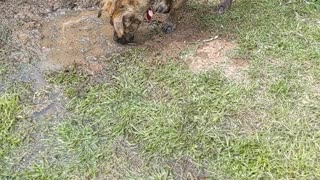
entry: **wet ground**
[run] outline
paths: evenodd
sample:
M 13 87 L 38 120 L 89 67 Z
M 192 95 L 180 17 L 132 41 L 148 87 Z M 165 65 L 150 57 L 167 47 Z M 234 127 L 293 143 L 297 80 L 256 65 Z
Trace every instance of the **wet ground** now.
M 200 45 L 203 52 L 197 54 L 193 60 L 187 59 L 186 63 L 189 64 L 192 71 L 201 71 L 203 66 L 210 67 L 218 62 L 222 62 L 221 58 L 227 58 L 225 52 L 233 49 L 237 46 L 232 42 L 228 42 L 218 37 L 212 37 L 206 32 L 201 31 L 196 22 L 190 21 L 187 12 L 182 12 L 180 16 L 184 17 L 178 25 L 178 30 L 172 34 L 166 35 L 161 33 L 159 27 L 144 23 L 135 36 L 135 43 L 127 46 L 123 46 L 116 43 L 112 40 L 112 29 L 106 14 L 101 18 L 97 18 L 97 10 L 95 7 L 96 1 L 84 2 L 80 1 L 70 2 L 61 1 L 35 2 L 24 1 L 10 2 L 6 1 L 1 3 L 2 9 L 6 9 L 6 13 L 3 13 L 3 20 L 13 30 L 13 46 L 18 47 L 10 56 L 16 61 L 31 64 L 32 67 L 25 67 L 22 72 L 26 71 L 24 79 L 29 79 L 39 87 L 44 81 L 41 75 L 46 71 L 54 71 L 75 65 L 82 65 L 88 68 L 88 72 L 93 74 L 102 69 L 104 65 L 100 63 L 102 59 L 125 51 L 131 48 L 146 48 L 152 50 L 155 56 L 160 56 L 165 58 L 179 58 L 181 52 L 193 45 Z M 208 54 L 205 58 L 205 62 L 198 59 L 203 59 L 203 53 Z M 11 16 L 15 18 L 8 18 Z
M 94 77 L 107 67 L 105 59 L 134 48 L 141 48 L 150 50 L 150 57 L 163 62 L 169 59 L 174 59 L 189 66 L 191 71 L 198 73 L 215 68 L 223 68 L 225 73 L 232 78 L 238 77 L 241 70 L 247 68 L 248 64 L 245 60 L 234 60 L 229 58 L 230 52 L 237 47 L 236 43 L 221 38 L 201 30 L 196 23 L 186 18 L 179 22 L 177 31 L 171 34 L 164 34 L 160 32 L 159 27 L 144 23 L 136 34 L 135 43 L 125 46 L 117 44 L 112 40 L 113 30 L 106 15 L 101 18 L 97 18 L 96 2 L 78 2 L 52 1 L 46 2 L 20 1 L 0 2 L 2 22 L 12 30 L 11 50 L 8 58 L 18 68 L 10 76 L 10 80 L 30 83 L 35 95 L 30 98 L 34 108 L 28 113 L 31 120 L 29 125 L 31 137 L 30 143 L 15 153 L 22 159 L 13 166 L 18 170 L 25 168 L 38 160 L 48 147 L 44 147 L 43 142 L 51 129 L 65 116 L 65 96 L 58 86 L 51 85 L 46 79 L 46 74 L 65 70 L 74 66 L 79 66 L 87 73 Z M 188 17 L 187 12 L 182 12 L 181 17 Z M 50 124 L 45 122 L 50 117 Z
M 319 59 L 319 1 L 291 1 L 287 3 L 261 0 L 253 1 L 238 0 L 226 14 L 217 16 L 213 11 L 219 0 L 210 0 L 207 5 L 203 1 L 191 0 L 177 15 L 177 30 L 171 34 L 162 34 L 157 25 L 144 23 L 137 33 L 134 43 L 123 46 L 112 41 L 112 30 L 105 15 L 102 19 L 96 18 L 97 0 L 0 0 L 0 179 L 138 179 L 225 179 L 249 179 L 265 177 L 269 179 L 318 179 L 320 170 L 319 143 L 320 82 Z

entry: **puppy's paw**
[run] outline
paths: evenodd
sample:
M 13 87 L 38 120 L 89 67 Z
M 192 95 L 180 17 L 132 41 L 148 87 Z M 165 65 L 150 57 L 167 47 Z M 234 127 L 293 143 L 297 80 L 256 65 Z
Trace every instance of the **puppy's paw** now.
M 223 4 L 221 4 L 217 6 L 216 11 L 218 14 L 224 14 L 228 8 Z
M 174 32 L 176 29 L 176 25 L 173 23 L 169 22 L 165 22 L 163 23 L 161 28 L 163 32 L 167 34 L 170 33 Z
M 134 39 L 134 35 L 133 34 L 129 34 L 125 36 L 119 37 L 117 37 L 116 33 L 114 33 L 113 40 L 120 44 L 125 45 L 129 43 L 132 43 Z
M 226 12 L 231 6 L 232 2 L 232 0 L 223 0 L 223 2 L 222 2 L 217 6 L 216 11 L 217 13 L 222 14 Z

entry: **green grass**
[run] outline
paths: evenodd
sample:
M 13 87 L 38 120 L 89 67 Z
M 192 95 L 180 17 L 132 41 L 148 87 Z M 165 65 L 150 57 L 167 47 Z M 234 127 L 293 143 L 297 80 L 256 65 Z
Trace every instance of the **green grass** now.
M 14 92 L 2 92 L 5 84 L 4 82 L 7 71 L 8 73 L 8 68 L 6 63 L 7 53 L 7 45 L 11 37 L 11 33 L 7 26 L 3 25 L 0 21 L 0 84 L 1 82 L 0 89 L 0 148 L 0 162 L 3 162 L 2 159 L 6 154 L 19 145 L 20 141 L 20 137 L 16 134 L 15 134 L 13 129 L 18 122 L 18 118 L 21 114 L 21 107 L 20 103 L 19 94 Z
M 16 146 L 19 144 L 20 140 L 18 136 L 14 135 L 12 129 L 17 122 L 19 120 L 17 119 L 20 112 L 20 109 L 19 96 L 14 94 L 9 94 L 11 95 L 4 95 L 0 97 L 0 141 L 1 147 L 0 154 L 0 158 L 4 156 L 11 148 Z
M 320 72 L 319 68 L 320 56 L 319 31 L 320 5 L 318 1 L 307 1 L 238 0 L 230 11 L 222 16 L 213 16 L 208 13 L 212 7 L 190 2 L 189 9 L 195 14 L 199 14 L 198 19 L 201 26 L 211 32 L 213 36 L 218 35 L 236 40 L 239 46 L 236 56 L 249 61 L 250 67 L 246 72 L 248 83 L 240 83 L 227 78 L 217 70 L 196 74 L 192 73 L 184 64 L 168 59 L 167 63 L 156 66 L 149 50 L 143 49 L 134 49 L 105 61 L 106 67 L 103 80 L 96 81 L 95 77 L 89 76 L 75 67 L 67 71 L 48 74 L 47 79 L 51 85 L 62 89 L 67 98 L 66 112 L 60 121 L 49 118 L 40 126 L 47 130 L 41 142 L 46 147 L 45 153 L 26 168 L 19 170 L 6 170 L 4 174 L 8 177 L 15 177 L 29 179 L 97 179 L 101 178 L 136 179 L 174 179 L 182 175 L 183 178 L 201 176 L 218 179 L 320 179 L 320 158 L 319 154 L 320 130 L 319 120 L 320 116 Z M 16 140 L 11 130 L 14 125 L 19 123 L 16 118 L 20 111 L 19 99 L 14 95 L 6 95 L 0 99 L 9 115 L 3 126 L 7 127 L 4 135 Z M 9 153 L 3 157 L 14 165 L 14 153 Z M 4 144 L 13 144 L 6 137 Z M 48 128 L 51 121 L 53 125 Z
M 70 87 L 84 83 L 83 79 L 75 78 L 75 71 L 55 75 L 50 81 L 64 85 L 67 93 L 71 99 L 67 110 L 72 113 L 65 123 L 61 124 L 57 129 L 62 148 L 67 149 L 72 157 L 76 156 L 76 166 L 69 167 L 59 163 L 61 172 L 68 171 L 77 174 L 81 174 L 91 177 L 102 170 L 98 167 L 103 165 L 107 169 L 111 168 L 113 164 L 107 164 L 102 160 L 114 157 L 112 145 L 117 143 L 120 139 L 124 138 L 131 143 L 142 145 L 138 152 L 142 152 L 147 159 L 153 159 L 159 156 L 166 159 L 178 159 L 181 155 L 191 157 L 198 160 L 208 158 L 206 154 L 212 154 L 211 158 L 215 157 L 216 145 L 220 145 L 215 128 L 227 117 L 231 117 L 239 108 L 243 94 L 246 90 L 227 80 L 218 73 L 213 72 L 205 74 L 194 75 L 184 67 L 173 62 L 167 64 L 160 67 L 147 66 L 143 58 L 146 54 L 144 50 L 134 50 L 128 53 L 113 58 L 113 69 L 118 75 L 105 84 L 93 84 L 81 89 L 82 93 L 70 94 Z M 153 169 L 140 175 L 144 177 L 152 176 L 157 169 Z
M 19 82 L 11 83 L 13 82 L 5 82 L 9 84 L 2 93 L 0 90 L 0 154 L 0 177 L 11 177 L 11 160 L 17 160 L 17 157 L 14 157 L 14 152 L 26 143 L 27 139 L 30 135 L 30 127 L 24 126 L 30 123 L 26 113 L 32 111 L 27 107 L 30 107 L 30 103 L 27 100 L 32 93 L 31 89 L 28 84 L 26 84 Z

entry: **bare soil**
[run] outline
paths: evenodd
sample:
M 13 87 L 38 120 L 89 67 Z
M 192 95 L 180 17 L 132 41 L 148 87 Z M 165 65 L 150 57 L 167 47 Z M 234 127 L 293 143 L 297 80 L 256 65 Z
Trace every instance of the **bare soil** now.
M 91 74 L 95 74 L 103 69 L 104 64 L 101 64 L 101 58 L 122 52 L 128 49 L 137 47 L 150 49 L 152 52 L 152 58 L 159 58 L 162 62 L 172 58 L 179 59 L 182 51 L 194 44 L 200 44 L 205 40 L 211 38 L 208 32 L 202 32 L 192 16 L 186 12 L 182 11 L 178 16 L 179 21 L 177 31 L 171 34 L 165 34 L 161 33 L 159 26 L 151 27 L 149 23 L 144 23 L 140 28 L 135 37 L 135 43 L 127 46 L 123 46 L 116 43 L 112 40 L 112 28 L 106 15 L 101 18 L 97 18 L 97 9 L 91 7 L 97 5 L 97 0 L 77 1 L 53 0 L 49 0 L 45 2 L 35 2 L 31 1 L 10 1 L 0 2 L 1 14 L 4 22 L 8 24 L 13 31 L 14 44 L 21 49 L 13 57 L 16 61 L 23 62 L 34 61 L 41 74 L 43 71 L 60 70 L 68 66 L 79 65 L 85 67 L 87 72 Z M 200 72 L 212 69 L 218 64 L 224 64 L 228 61 L 227 52 L 235 48 L 237 44 L 221 39 L 216 39 L 203 45 L 199 48 L 194 56 L 188 62 L 190 69 L 194 72 Z M 243 62 L 240 69 L 238 61 L 227 65 L 226 76 L 235 73 L 248 63 Z M 37 79 L 37 76 L 30 79 Z
M 219 68 L 223 71 L 224 75 L 234 80 L 243 80 L 244 76 L 243 71 L 249 67 L 249 62 L 244 59 L 236 59 L 232 58 L 232 52 L 236 51 L 237 45 L 235 42 L 224 40 L 226 39 L 218 39 L 216 37 L 207 40 L 201 45 L 197 48 L 195 53 L 189 57 L 186 60 L 190 69 L 194 72 L 197 73 L 205 72 L 211 70 Z
M 66 12 L 59 15 L 52 15 L 44 20 L 41 30 L 42 36 L 41 43 L 42 53 L 47 57 L 40 63 L 42 69 L 49 70 L 53 67 L 63 67 L 70 66 L 75 64 L 80 65 L 84 65 L 89 68 L 88 71 L 93 73 L 97 70 L 101 70 L 103 65 L 99 64 L 102 58 L 125 51 L 131 48 L 148 48 L 153 52 L 153 56 L 163 57 L 163 59 L 174 58 L 179 58 L 179 54 L 189 45 L 207 37 L 208 33 L 199 31 L 196 25 L 188 23 L 188 25 L 182 24 L 175 33 L 169 34 L 164 34 L 160 32 L 160 27 L 156 25 L 153 26 L 147 23 L 143 23 L 136 34 L 134 43 L 124 46 L 113 41 L 113 29 L 109 22 L 109 18 L 105 15 L 101 18 L 97 18 L 97 10 L 84 10 L 80 11 Z
M 64 67 L 74 65 L 72 64 L 89 65 L 88 68 L 94 71 L 103 69 L 96 63 L 102 56 L 123 50 L 125 48 L 119 46 L 112 41 L 112 29 L 107 24 L 106 19 L 98 19 L 96 16 L 96 11 L 80 11 L 76 12 L 68 13 L 66 15 L 49 17 L 45 21 L 41 30 L 43 36 L 41 43 L 42 52 L 46 55 L 45 61 L 41 62 L 42 69 L 50 69 L 51 65 Z

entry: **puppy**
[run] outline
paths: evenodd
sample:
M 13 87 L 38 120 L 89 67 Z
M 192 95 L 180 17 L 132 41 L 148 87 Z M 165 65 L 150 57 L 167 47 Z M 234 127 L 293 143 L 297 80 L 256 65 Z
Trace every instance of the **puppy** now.
M 126 44 L 133 41 L 134 37 L 134 34 L 137 30 L 144 19 L 144 16 L 148 10 L 151 5 L 150 0 L 102 0 L 100 3 L 100 8 L 98 13 L 98 17 L 100 17 L 102 12 L 105 11 L 109 14 L 110 18 L 110 24 L 114 27 L 114 32 L 113 39 L 117 42 L 121 44 Z
M 110 23 L 114 29 L 114 40 L 121 44 L 126 44 L 133 41 L 135 33 L 146 16 L 150 20 L 154 13 L 169 13 L 168 17 L 162 25 L 162 31 L 166 33 L 170 33 L 176 30 L 176 26 L 174 20 L 175 15 L 177 10 L 181 8 L 188 0 L 102 0 L 100 3 L 100 8 L 98 14 L 99 18 L 104 10 L 109 14 L 110 18 Z M 231 7 L 232 0 L 221 0 L 221 2 L 217 9 L 219 13 L 222 13 Z

